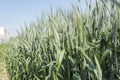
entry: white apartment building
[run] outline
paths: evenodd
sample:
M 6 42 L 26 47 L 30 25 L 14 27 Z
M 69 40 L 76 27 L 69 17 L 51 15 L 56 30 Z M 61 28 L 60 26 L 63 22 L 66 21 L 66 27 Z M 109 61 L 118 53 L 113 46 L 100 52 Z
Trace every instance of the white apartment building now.
M 10 36 L 6 29 L 4 27 L 0 27 L 0 44 L 3 43 L 8 42 L 10 40 Z

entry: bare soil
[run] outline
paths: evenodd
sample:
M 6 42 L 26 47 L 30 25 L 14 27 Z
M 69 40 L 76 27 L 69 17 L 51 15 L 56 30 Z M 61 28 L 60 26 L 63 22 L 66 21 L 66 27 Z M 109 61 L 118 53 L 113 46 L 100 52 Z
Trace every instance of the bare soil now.
M 0 80 L 9 80 L 9 77 L 7 71 L 5 60 L 0 60 Z

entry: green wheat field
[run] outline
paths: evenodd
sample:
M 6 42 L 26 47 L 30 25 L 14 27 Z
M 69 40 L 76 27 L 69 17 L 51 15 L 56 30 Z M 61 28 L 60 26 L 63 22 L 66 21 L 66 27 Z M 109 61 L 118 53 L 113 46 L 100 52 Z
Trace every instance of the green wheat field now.
M 25 27 L 18 35 L 15 39 L 10 41 L 6 47 L 6 57 L 1 57 L 2 56 L 4 52 L 0 52 L 0 58 L 1 60 L 5 60 L 6 62 L 6 68 L 8 72 L 10 80 L 120 80 L 120 4 L 115 1 L 119 1 L 117 0 L 96 0 L 94 7 L 93 5 L 89 3 L 85 4 L 87 5 L 87 10 L 83 12 L 79 6 L 71 5 L 72 8 L 68 10 L 63 10 L 59 8 L 57 10 L 54 14 L 51 8 L 51 13 L 46 15 L 44 12 L 41 16 L 43 16 L 35 22 L 28 24 L 30 25 L 25 25 Z M 80 2 L 77 3 L 81 4 Z

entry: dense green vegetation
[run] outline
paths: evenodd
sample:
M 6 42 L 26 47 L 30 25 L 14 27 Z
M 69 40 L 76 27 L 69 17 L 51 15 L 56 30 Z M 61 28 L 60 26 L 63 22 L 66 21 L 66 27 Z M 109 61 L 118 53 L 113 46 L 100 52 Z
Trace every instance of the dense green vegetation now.
M 5 57 L 5 53 L 4 55 L 6 47 L 8 45 L 4 44 L 0 44 L 0 60 L 3 60 Z
M 38 22 L 26 26 L 26 29 L 23 29 L 14 43 L 11 43 L 10 47 L 8 48 L 7 61 L 8 69 L 12 80 L 120 80 L 120 7 L 116 3 L 111 0 L 96 0 L 95 8 L 90 6 L 92 5 L 88 3 L 88 9 L 85 13 L 81 11 L 79 7 L 72 6 L 72 9 L 68 11 L 63 11 L 60 9 L 54 14 L 46 15 L 43 14 L 41 19 L 38 20 Z

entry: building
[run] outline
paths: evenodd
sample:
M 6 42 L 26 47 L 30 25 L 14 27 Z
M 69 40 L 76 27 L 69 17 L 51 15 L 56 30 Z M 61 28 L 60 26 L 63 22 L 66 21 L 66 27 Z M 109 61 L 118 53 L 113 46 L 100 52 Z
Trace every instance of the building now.
M 6 29 L 4 27 L 0 27 L 0 44 L 7 42 L 10 40 L 10 36 Z

